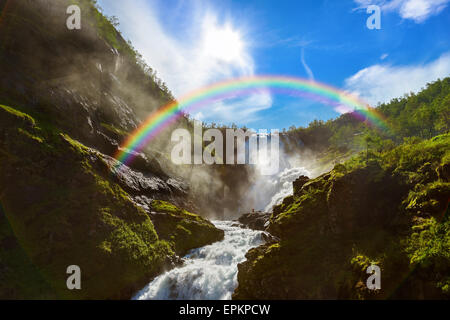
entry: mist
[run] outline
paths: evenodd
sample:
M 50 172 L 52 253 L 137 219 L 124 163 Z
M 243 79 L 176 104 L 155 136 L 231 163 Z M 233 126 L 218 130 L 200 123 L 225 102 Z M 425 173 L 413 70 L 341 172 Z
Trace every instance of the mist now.
M 42 16 L 49 16 L 42 21 L 42 27 L 49 33 L 44 41 L 41 34 L 36 33 L 34 41 L 22 42 L 19 35 L 31 32 L 22 25 L 14 26 L 17 38 L 5 37 L 3 58 L 9 61 L 8 69 L 2 71 L 1 87 L 15 104 L 30 105 L 38 112 L 51 115 L 52 121 L 71 136 L 87 146 L 95 149 L 108 156 L 114 156 L 128 135 L 136 129 L 151 114 L 174 99 L 169 89 L 156 75 L 156 71 L 146 64 L 143 58 L 122 36 L 115 28 L 113 23 L 105 17 L 95 15 L 90 1 L 80 1 L 82 17 L 82 29 L 77 31 L 69 30 L 65 27 L 66 9 L 70 1 L 56 1 L 38 0 L 29 2 L 25 5 L 12 4 L 10 10 L 18 11 L 32 20 L 37 20 Z M 166 128 L 141 151 L 142 157 L 129 164 L 130 168 L 150 177 L 158 175 L 166 179 L 176 179 L 188 185 L 185 197 L 177 198 L 177 204 L 204 216 L 221 219 L 234 218 L 253 209 L 268 211 L 286 195 L 292 193 L 292 181 L 302 174 L 309 175 L 314 164 L 308 159 L 286 154 L 283 144 L 280 145 L 280 166 L 278 172 L 270 176 L 261 176 L 260 169 L 263 164 L 249 165 L 190 165 L 176 166 L 170 160 L 170 153 L 173 145 L 170 141 L 172 131 L 176 128 L 193 129 L 193 122 L 188 115 L 181 117 L 174 123 Z M 256 107 L 249 96 L 248 108 Z M 0 32 L 7 31 L 8 26 L 3 25 Z M 11 88 L 11 76 L 16 86 Z M 25 53 L 34 52 L 32 56 Z

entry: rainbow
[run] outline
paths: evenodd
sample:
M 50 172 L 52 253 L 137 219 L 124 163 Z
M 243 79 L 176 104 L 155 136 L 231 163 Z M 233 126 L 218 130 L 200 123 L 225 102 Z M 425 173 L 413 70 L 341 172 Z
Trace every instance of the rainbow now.
M 172 101 L 154 112 L 133 132 L 128 136 L 115 155 L 115 159 L 124 164 L 129 163 L 139 151 L 163 130 L 183 115 L 205 107 L 216 101 L 243 96 L 266 90 L 277 93 L 302 97 L 315 100 L 325 104 L 340 108 L 344 107 L 346 111 L 350 111 L 361 120 L 383 129 L 387 128 L 385 119 L 377 110 L 358 98 L 346 92 L 322 83 L 306 79 L 282 76 L 250 76 L 219 82 L 192 92 L 182 97 L 177 101 Z

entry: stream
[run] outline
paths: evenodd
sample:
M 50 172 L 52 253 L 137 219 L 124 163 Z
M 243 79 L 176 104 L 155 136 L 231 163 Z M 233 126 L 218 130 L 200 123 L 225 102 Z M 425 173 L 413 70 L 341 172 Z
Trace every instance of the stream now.
M 234 221 L 212 221 L 217 228 L 224 230 L 225 235 L 223 240 L 209 245 L 192 250 L 184 257 L 185 263 L 181 266 L 164 273 L 157 277 L 133 297 L 133 299 L 142 300 L 171 300 L 175 299 L 194 300 L 226 300 L 231 299 L 232 294 L 237 286 L 237 265 L 245 260 L 245 255 L 251 248 L 256 247 L 263 243 L 262 236 L 263 231 L 257 231 L 240 227 L 238 223 Z

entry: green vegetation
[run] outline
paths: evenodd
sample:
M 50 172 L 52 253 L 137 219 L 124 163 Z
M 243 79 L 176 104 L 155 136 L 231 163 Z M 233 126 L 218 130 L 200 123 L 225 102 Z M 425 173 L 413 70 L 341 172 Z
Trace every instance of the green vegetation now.
M 102 155 L 90 147 L 113 151 L 114 143 L 107 144 L 95 131 L 100 131 L 113 140 L 122 140 L 151 110 L 173 100 L 173 96 L 154 71 L 116 29 L 118 19 L 104 16 L 95 0 L 68 0 L 55 2 L 55 9 L 65 9 L 67 2 L 81 5 L 84 22 L 83 32 L 68 34 L 60 20 L 49 15 L 36 1 L 12 2 L 8 12 L 3 15 L 0 39 L 3 79 L 8 79 L 0 89 L 1 103 L 16 107 L 0 106 L 0 298 L 128 298 L 173 261 L 175 255 L 221 239 L 224 235 L 205 219 L 164 201 L 153 200 L 150 213 L 135 205 L 130 196 L 115 181 Z M 389 130 L 384 131 L 355 119 L 350 113 L 335 120 L 312 122 L 308 128 L 292 128 L 281 138 L 290 153 L 298 155 L 300 139 L 308 149 L 320 154 L 318 166 L 335 165 L 333 170 L 305 183 L 275 208 L 271 220 L 270 231 L 281 240 L 250 250 L 247 261 L 240 265 L 237 298 L 448 298 L 450 283 L 448 201 L 450 194 L 450 158 L 449 149 L 450 107 L 450 77 L 428 85 L 423 91 L 378 106 L 377 111 L 386 118 Z M 245 191 L 249 173 L 242 167 L 219 166 L 213 169 L 230 191 L 229 199 L 239 198 Z M 365 268 L 374 261 L 382 268 L 382 291 L 372 293 L 365 288 Z M 82 291 L 69 291 L 66 287 L 66 267 L 73 264 L 80 265 L 82 272 Z M 193 128 L 186 114 L 178 124 Z M 167 137 L 162 133 L 159 143 L 163 145 Z
M 156 201 L 154 210 L 167 212 L 169 216 L 158 216 L 157 223 L 163 226 L 159 236 L 149 215 L 133 203 L 127 193 L 113 181 L 109 168 L 98 153 L 64 134 L 22 112 L 10 107 L 0 106 L 0 192 L 3 208 L 0 219 L 0 270 L 5 270 L 1 276 L 0 298 L 128 298 L 162 270 L 174 254 L 174 250 L 178 253 L 219 240 L 223 233 L 207 221 L 194 214 L 177 208 L 169 203 Z M 66 287 L 66 268 L 71 264 L 79 265 L 82 271 L 82 290 L 69 291 Z
M 137 285 L 141 285 L 161 269 L 166 258 L 172 252 L 167 243 L 159 240 L 147 213 L 135 206 L 119 186 L 111 182 L 107 169 L 99 160 L 92 162 L 96 154 L 67 136 L 40 128 L 34 119 L 11 108 L 2 107 L 0 119 L 7 119 L 13 116 L 18 120 L 1 124 L 0 182 L 4 212 L 3 222 L 8 222 L 16 238 L 12 240 L 11 232 L 5 235 L 11 242 L 18 241 L 17 245 L 2 253 L 10 258 L 2 260 L 4 268 L 13 268 L 9 264 L 26 255 L 30 262 L 14 268 L 15 277 L 9 277 L 1 284 L 2 297 L 21 298 L 25 294 L 31 297 L 96 298 L 126 297 Z M 65 286 L 65 270 L 71 263 L 81 266 L 83 281 L 83 291 L 69 291 Z M 19 278 L 30 278 L 30 270 L 37 270 L 47 284 L 34 287 L 32 282 L 24 293 Z M 34 123 L 33 127 L 24 125 L 23 118 L 27 124 Z M 43 293 L 41 288 L 47 288 Z
M 321 161 L 325 163 L 344 161 L 356 152 L 364 151 L 368 154 L 375 151 L 386 151 L 402 143 L 404 138 L 415 137 L 422 139 L 428 139 L 439 134 L 448 133 L 450 129 L 450 77 L 429 84 L 420 92 L 416 94 L 412 93 L 399 99 L 394 99 L 387 103 L 379 105 L 376 110 L 385 120 L 388 130 L 383 130 L 373 125 L 367 120 L 362 122 L 349 113 L 341 115 L 338 119 L 326 121 L 315 120 L 306 128 L 292 126 L 283 137 L 289 152 L 294 153 L 299 152 L 297 141 L 302 141 L 306 147 L 322 154 Z
M 350 160 L 336 166 L 332 171 L 305 183 L 293 197 L 286 198 L 282 204 L 274 208 L 269 231 L 281 239 L 276 245 L 264 245 L 248 252 L 248 261 L 239 266 L 239 286 L 234 295 L 237 299 L 279 298 L 310 299 L 333 298 L 369 299 L 396 298 L 448 298 L 449 290 L 450 250 L 450 226 L 448 216 L 448 200 L 450 196 L 450 134 L 443 134 L 428 140 L 415 139 L 405 139 L 404 143 L 388 151 L 373 151 L 368 158 L 364 151 Z M 368 276 L 364 270 L 372 263 L 376 263 L 382 269 L 382 290 L 372 292 L 366 288 L 365 281 Z
M 449 233 L 448 205 L 450 196 L 450 77 L 428 85 L 421 93 L 408 95 L 379 106 L 377 111 L 385 117 L 389 130 L 381 130 L 366 121 L 362 123 L 347 113 L 335 120 L 312 122 L 308 128 L 291 128 L 282 137 L 289 153 L 299 155 L 305 146 L 320 155 L 315 165 L 324 168 L 334 165 L 331 171 L 294 188 L 294 195 L 285 198 L 281 204 L 274 207 L 269 231 L 281 239 L 277 243 L 264 245 L 251 250 L 247 255 L 248 260 L 239 266 L 239 286 L 234 295 L 235 299 L 321 299 L 326 298 L 365 299 L 403 298 L 416 299 L 449 297 L 450 278 Z M 375 262 L 382 270 L 382 290 L 372 292 L 366 288 L 366 267 Z M 297 147 L 300 139 L 303 143 L 302 148 Z
M 101 123 L 101 125 L 104 129 L 108 131 L 108 133 L 116 137 L 119 141 L 123 139 L 128 136 L 128 132 L 127 132 L 112 125 L 111 124 Z
M 12 299 L 15 298 L 32 299 L 38 297 L 42 299 L 51 299 L 56 297 L 52 292 L 51 288 L 36 266 L 31 262 L 26 252 L 21 246 L 16 237 L 7 219 L 4 211 L 0 202 L 0 244 L 2 248 L 0 251 L 0 284 L 0 297 Z
M 0 105 L 1 110 L 2 109 L 4 117 L 2 117 L 1 121 L 4 122 L 4 126 L 5 124 L 6 126 L 6 122 L 11 120 L 14 121 L 20 120 L 23 124 L 24 125 L 28 127 L 35 127 L 36 124 L 34 119 L 30 116 L 20 111 L 10 107 L 2 105 Z
M 186 254 L 190 250 L 202 246 L 205 242 L 210 243 L 224 239 L 224 232 L 215 228 L 213 224 L 197 215 L 177 207 L 167 202 L 155 199 L 152 203 L 152 209 L 159 214 L 154 215 L 153 220 L 158 231 L 160 238 L 168 241 L 176 253 L 180 255 Z M 202 237 L 195 236 L 201 234 Z
M 154 109 L 173 100 L 172 94 L 138 53 L 116 29 L 118 19 L 104 16 L 94 0 L 57 0 L 44 4 L 40 1 L 11 2 L 7 11 L 2 12 L 2 26 L 0 33 L 2 83 L 0 87 L 0 255 L 0 298 L 16 299 L 29 298 L 37 299 L 58 298 L 77 299 L 128 298 L 162 271 L 174 266 L 176 255 L 198 246 L 204 246 L 223 237 L 223 233 L 206 220 L 180 209 L 154 216 L 135 204 L 132 196 L 123 189 L 125 184 L 109 168 L 111 159 L 105 156 L 115 153 L 118 144 Z M 82 17 L 82 30 L 78 32 L 69 31 L 61 20 L 70 4 L 80 5 Z M 74 264 L 81 267 L 82 291 L 66 289 L 66 268 Z M 154 152 L 152 160 L 137 164 L 135 169 L 167 180 L 167 175 L 153 159 L 157 156 Z M 185 194 L 177 194 L 175 188 L 159 193 L 157 197 L 185 200 Z M 153 196 L 152 191 L 141 189 L 129 192 L 141 192 Z M 157 229 L 153 220 L 157 221 L 162 230 Z M 172 206 L 166 202 L 164 210 Z

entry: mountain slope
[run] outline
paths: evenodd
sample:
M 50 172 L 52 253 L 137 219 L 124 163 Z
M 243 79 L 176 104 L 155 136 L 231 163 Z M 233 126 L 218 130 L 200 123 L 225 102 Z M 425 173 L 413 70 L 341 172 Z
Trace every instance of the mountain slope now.
M 41 123 L 28 115 L 10 107 L 0 106 L 0 171 L 1 201 L 3 205 L 0 238 L 2 249 L 0 256 L 0 267 L 9 271 L 2 274 L 0 296 L 4 298 L 43 298 L 47 297 L 70 298 L 128 298 L 154 276 L 177 261 L 175 254 L 185 254 L 187 250 L 219 240 L 223 237 L 223 231 L 217 229 L 207 220 L 190 213 L 177 214 L 181 210 L 170 204 L 172 215 L 163 215 L 164 209 L 154 208 L 159 213 L 157 223 L 165 222 L 167 228 L 175 230 L 181 229 L 188 233 L 183 237 L 167 238 L 161 227 L 155 230 L 152 218 L 157 213 L 139 206 L 120 185 L 111 173 L 109 159 L 94 149 L 88 148 L 56 129 L 50 124 Z M 79 265 L 82 271 L 82 290 L 67 291 L 65 270 L 70 265 Z M 23 279 L 31 277 L 29 273 L 33 268 L 37 269 L 47 287 L 44 293 L 29 287 L 22 293 Z M 29 263 L 13 267 L 12 262 L 25 253 Z M 154 206 L 160 202 L 151 201 Z
M 246 262 L 239 265 L 239 286 L 233 295 L 234 299 L 366 299 L 399 298 L 413 299 L 448 298 L 450 285 L 450 229 L 448 203 L 450 196 L 450 135 L 446 134 L 427 140 L 411 139 L 392 150 L 367 156 L 363 154 L 343 164 L 336 165 L 330 172 L 309 181 L 303 177 L 294 183 L 294 195 L 284 199 L 281 205 L 274 207 L 268 230 L 280 240 L 248 251 Z M 366 267 L 376 263 L 381 269 L 381 290 L 372 291 L 366 288 Z
M 142 61 L 137 53 L 122 37 L 111 22 L 98 11 L 94 1 L 48 0 L 24 1 L 1 1 L 0 53 L 0 222 L 0 298 L 13 299 L 30 298 L 34 299 L 51 298 L 87 299 L 128 298 L 160 272 L 180 262 L 177 255 L 183 255 L 190 249 L 222 239 L 224 234 L 204 218 L 189 212 L 196 207 L 191 198 L 188 185 L 174 176 L 162 162 L 167 135 L 163 132 L 151 147 L 137 156 L 130 166 L 121 166 L 112 158 L 121 142 L 153 110 L 173 99 L 166 87 Z M 72 4 L 79 4 L 82 14 L 82 30 L 66 29 L 66 8 Z M 79 265 L 82 273 L 82 290 L 68 290 L 66 286 L 66 268 L 71 265 Z M 167 211 L 159 205 L 165 200 Z M 166 229 L 178 231 L 170 235 Z
M 380 115 L 388 129 L 383 130 L 375 126 L 366 118 L 361 121 L 361 115 L 355 115 L 351 113 L 344 114 L 337 118 L 325 122 L 318 120 L 311 122 L 307 128 L 297 127 L 292 127 L 281 136 L 286 151 L 288 155 L 300 157 L 307 160 L 302 164 L 316 175 L 331 170 L 334 164 L 344 161 L 353 155 L 370 147 L 376 149 L 388 147 L 402 143 L 404 138 L 413 136 L 428 139 L 436 135 L 450 132 L 450 77 L 427 84 L 423 90 L 416 94 L 410 93 L 401 98 L 393 99 L 388 103 L 380 104 L 375 111 Z M 315 161 L 311 164 L 311 157 Z

